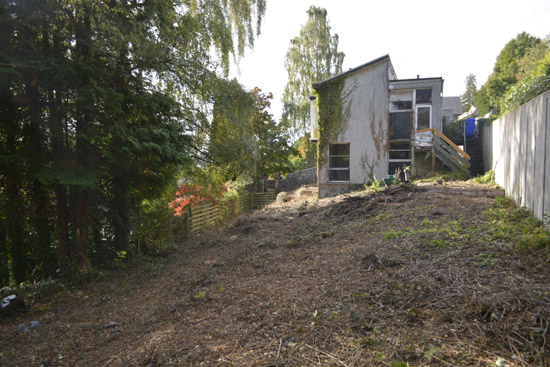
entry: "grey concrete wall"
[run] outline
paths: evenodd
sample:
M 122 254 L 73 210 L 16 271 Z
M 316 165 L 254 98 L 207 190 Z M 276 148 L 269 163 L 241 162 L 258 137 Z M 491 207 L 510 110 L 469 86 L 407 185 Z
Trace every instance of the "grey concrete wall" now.
M 546 216 L 550 216 L 550 116 L 549 107 L 550 91 L 547 91 L 524 105 L 500 118 L 484 128 L 482 132 L 484 163 L 485 170 L 492 169 L 495 173 L 495 181 L 504 188 L 507 196 L 513 198 L 517 205 L 530 208 L 535 216 L 550 225 Z
M 343 95 L 343 101 L 344 109 L 348 111 L 346 129 L 332 143 L 350 143 L 350 181 L 346 183 L 334 183 L 328 181 L 328 165 L 321 165 L 318 176 L 320 197 L 330 196 L 354 186 L 361 185 L 368 182 L 374 173 L 379 180 L 387 175 L 388 167 L 388 155 L 386 150 L 388 122 L 389 101 L 388 92 L 388 74 L 389 62 L 386 60 L 346 77 Z M 383 151 L 377 151 L 371 130 L 371 121 L 374 117 L 375 123 L 375 129 L 378 136 L 383 137 Z M 328 146 L 323 156 L 328 157 Z
M 308 185 L 317 183 L 317 167 L 308 169 L 288 174 L 285 179 L 279 180 L 278 187 L 278 191 L 290 191 L 298 188 L 304 185 Z

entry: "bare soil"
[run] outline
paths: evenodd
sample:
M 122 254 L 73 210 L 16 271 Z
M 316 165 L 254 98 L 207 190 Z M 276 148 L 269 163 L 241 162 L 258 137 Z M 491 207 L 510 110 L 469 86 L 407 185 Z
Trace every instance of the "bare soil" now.
M 136 268 L 109 272 L 108 279 L 63 292 L 47 303 L 33 305 L 29 313 L 0 321 L 0 365 L 20 366 L 397 366 L 548 366 L 550 362 L 550 273 L 548 261 L 538 253 L 518 252 L 514 243 L 494 240 L 493 227 L 483 212 L 489 209 L 495 198 L 424 191 L 395 187 L 388 191 L 374 194 L 365 192 L 318 200 L 313 189 L 302 189 L 292 194 L 280 194 L 276 202 L 261 210 L 181 241 L 169 256 Z M 40 321 L 37 329 L 18 332 L 18 324 Z M 471 183 L 465 189 L 476 191 Z

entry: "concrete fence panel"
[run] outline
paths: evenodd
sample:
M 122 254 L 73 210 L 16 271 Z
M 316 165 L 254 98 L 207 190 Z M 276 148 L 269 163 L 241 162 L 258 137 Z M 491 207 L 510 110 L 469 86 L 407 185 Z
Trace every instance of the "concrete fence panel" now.
M 549 107 L 550 91 L 547 91 L 519 108 L 503 116 L 484 128 L 482 135 L 483 143 L 484 165 L 486 170 L 493 169 L 495 173 L 495 181 L 505 189 L 507 196 L 511 197 L 518 205 L 530 208 L 535 216 L 548 224 L 548 220 L 544 217 L 550 215 L 550 165 L 550 134 Z

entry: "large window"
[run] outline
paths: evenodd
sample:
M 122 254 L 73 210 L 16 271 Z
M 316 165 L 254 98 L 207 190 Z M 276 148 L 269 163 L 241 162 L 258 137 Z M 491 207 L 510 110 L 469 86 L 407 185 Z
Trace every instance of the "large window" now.
M 329 144 L 329 167 L 328 171 L 329 177 L 329 181 L 334 182 L 348 182 L 350 179 L 350 143 L 344 144 Z

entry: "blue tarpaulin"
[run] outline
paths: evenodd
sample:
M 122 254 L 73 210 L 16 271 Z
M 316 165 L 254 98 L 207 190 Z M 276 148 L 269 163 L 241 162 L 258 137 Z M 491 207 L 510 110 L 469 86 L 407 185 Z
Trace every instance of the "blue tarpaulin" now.
M 466 121 L 466 126 L 465 128 L 467 137 L 473 137 L 475 134 L 475 119 L 473 118 L 467 118 Z

